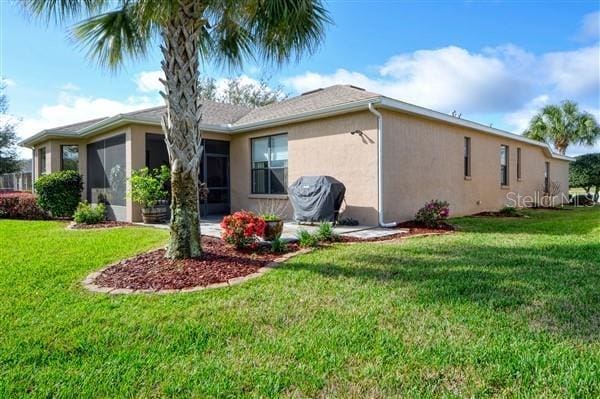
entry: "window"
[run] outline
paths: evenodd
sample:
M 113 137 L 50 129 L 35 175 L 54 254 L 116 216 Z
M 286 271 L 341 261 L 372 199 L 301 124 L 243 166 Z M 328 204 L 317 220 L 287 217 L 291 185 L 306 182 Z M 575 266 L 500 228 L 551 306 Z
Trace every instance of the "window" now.
M 73 170 L 78 171 L 79 153 L 79 145 L 61 145 L 61 170 Z
M 38 149 L 38 175 L 42 175 L 42 174 L 46 173 L 46 151 L 45 147 Z
M 253 194 L 285 194 L 287 190 L 288 143 L 287 133 L 279 135 L 256 138 L 251 140 L 251 158 L 252 162 L 251 183 Z
M 549 193 L 550 187 L 550 163 L 545 161 L 544 185 L 544 189 L 545 193 Z
M 471 138 L 469 137 L 465 137 L 464 140 L 464 176 L 467 177 L 471 177 Z
M 521 152 L 521 148 L 517 148 L 517 179 L 520 180 L 522 179 L 522 163 Z
M 509 186 L 509 170 L 508 166 L 509 160 L 509 147 L 506 145 L 501 145 L 500 156 L 500 162 L 501 186 Z

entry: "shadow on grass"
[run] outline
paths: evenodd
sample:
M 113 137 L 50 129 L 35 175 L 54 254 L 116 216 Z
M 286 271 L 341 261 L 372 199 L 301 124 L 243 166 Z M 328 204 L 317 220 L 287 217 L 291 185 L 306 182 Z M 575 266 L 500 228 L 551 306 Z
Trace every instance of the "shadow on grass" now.
M 365 286 L 385 284 L 414 291 L 415 301 L 426 304 L 443 303 L 451 305 L 459 303 L 471 303 L 497 311 L 523 316 L 534 330 L 550 332 L 567 337 L 593 341 L 600 340 L 600 243 L 584 244 L 558 244 L 532 248 L 525 243 L 521 246 L 509 247 L 491 244 L 468 244 L 464 242 L 444 241 L 442 245 L 434 245 L 430 242 L 422 246 L 384 245 L 361 250 L 360 246 L 341 251 L 337 249 L 324 250 L 321 256 L 314 255 L 307 263 L 299 259 L 288 267 L 318 273 L 329 278 L 347 278 L 363 280 Z

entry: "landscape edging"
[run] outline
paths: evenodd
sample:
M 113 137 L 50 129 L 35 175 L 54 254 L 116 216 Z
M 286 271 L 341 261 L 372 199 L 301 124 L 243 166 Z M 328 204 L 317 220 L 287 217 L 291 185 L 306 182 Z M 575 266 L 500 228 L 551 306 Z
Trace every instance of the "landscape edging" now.
M 297 251 L 284 254 L 270 262 L 253 273 L 244 276 L 231 278 L 225 282 L 216 283 L 203 286 L 190 287 L 179 289 L 161 289 L 157 290 L 147 289 L 134 289 L 124 288 L 104 287 L 94 284 L 94 280 L 104 271 L 109 268 L 120 263 L 121 261 L 113 263 L 89 274 L 82 282 L 83 287 L 87 290 L 94 293 L 104 293 L 113 295 L 126 294 L 157 294 L 162 295 L 166 294 L 195 292 L 210 289 L 222 288 L 240 284 L 244 282 L 258 277 L 281 265 L 282 263 L 295 256 L 312 252 L 315 248 L 304 248 Z

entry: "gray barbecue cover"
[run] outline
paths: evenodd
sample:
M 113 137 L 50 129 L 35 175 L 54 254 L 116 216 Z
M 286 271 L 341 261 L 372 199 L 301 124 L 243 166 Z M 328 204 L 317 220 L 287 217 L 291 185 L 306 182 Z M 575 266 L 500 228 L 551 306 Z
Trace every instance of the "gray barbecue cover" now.
M 294 209 L 294 217 L 295 221 L 313 222 L 326 221 L 335 222 L 344 198 L 346 188 L 341 182 L 330 176 L 304 176 L 299 178 L 288 187 L 288 196 Z

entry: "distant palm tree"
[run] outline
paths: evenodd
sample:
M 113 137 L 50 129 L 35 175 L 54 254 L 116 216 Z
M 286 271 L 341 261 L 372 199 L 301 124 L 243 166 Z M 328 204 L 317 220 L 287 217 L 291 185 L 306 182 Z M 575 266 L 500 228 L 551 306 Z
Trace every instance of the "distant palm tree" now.
M 525 136 L 532 139 L 546 142 L 553 145 L 560 154 L 565 155 L 567 149 L 569 145 L 574 144 L 593 145 L 596 140 L 600 138 L 600 127 L 594 117 L 589 113 L 584 111 L 580 111 L 577 104 L 571 101 L 565 101 L 558 105 L 547 105 L 536 115 L 531 120 L 528 128 L 524 133 Z
M 172 211 L 168 256 L 172 258 L 198 257 L 201 253 L 198 204 L 198 179 L 201 150 L 199 125 L 202 117 L 198 89 L 200 61 L 216 61 L 219 65 L 238 66 L 248 58 L 260 59 L 278 65 L 298 57 L 305 52 L 313 52 L 322 42 L 326 25 L 331 21 L 321 0 L 26 0 L 22 3 L 33 15 L 61 21 L 83 18 L 73 29 L 73 36 L 88 47 L 91 56 L 110 68 L 117 68 L 128 57 L 137 58 L 145 56 L 156 38 L 163 39 L 160 47 L 163 57 L 162 66 L 165 76 L 163 97 L 166 103 L 166 111 L 162 120 L 171 165 Z

